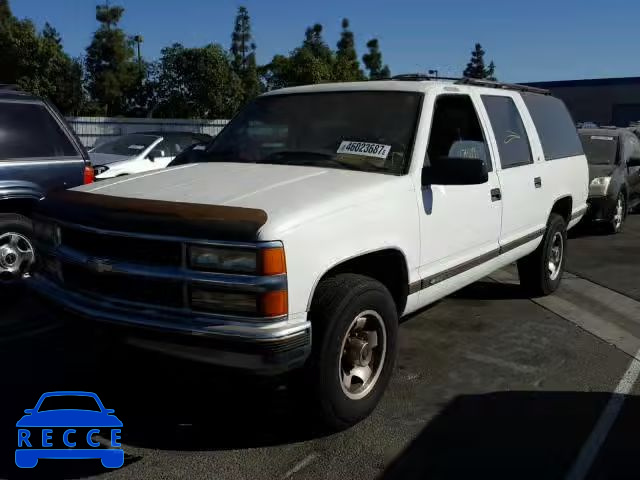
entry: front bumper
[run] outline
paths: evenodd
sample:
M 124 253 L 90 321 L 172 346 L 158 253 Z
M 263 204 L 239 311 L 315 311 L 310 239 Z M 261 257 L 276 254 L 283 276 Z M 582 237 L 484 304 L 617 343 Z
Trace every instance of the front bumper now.
M 223 318 L 216 319 L 208 316 L 205 323 L 171 312 L 127 304 L 116 300 L 72 292 L 37 274 L 27 280 L 27 285 L 37 293 L 63 309 L 81 317 L 109 323 L 122 331 L 127 343 L 142 348 L 180 357 L 243 370 L 260 375 L 274 375 L 287 372 L 303 365 L 311 351 L 311 326 L 305 315 L 281 318 L 274 322 L 233 322 Z
M 589 197 L 587 201 L 588 209 L 584 220 L 596 222 L 609 222 L 613 216 L 616 205 L 616 198 L 608 196 L 600 196 L 598 197 Z

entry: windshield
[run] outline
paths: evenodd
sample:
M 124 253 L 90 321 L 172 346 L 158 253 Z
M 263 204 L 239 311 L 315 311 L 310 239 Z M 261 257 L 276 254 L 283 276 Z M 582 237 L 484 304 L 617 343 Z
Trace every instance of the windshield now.
M 118 155 L 125 156 L 133 156 L 138 155 L 161 137 L 150 135 L 143 135 L 137 134 L 135 135 L 126 135 L 104 143 L 93 149 L 92 153 L 97 153 Z
M 93 397 L 84 395 L 76 396 L 78 395 L 58 395 L 44 398 L 38 410 L 39 412 L 57 410 L 67 410 L 72 409 L 92 411 L 101 411 L 100 407 Z
M 617 153 L 618 137 L 616 136 L 608 135 L 580 134 L 580 138 L 582 142 L 583 148 L 589 164 L 601 165 L 614 164 L 616 160 Z
M 262 96 L 253 102 L 232 121 L 196 161 L 202 162 L 238 162 L 304 165 L 398 174 L 405 173 L 410 158 L 422 95 L 413 92 L 373 91 L 356 91 L 352 92 L 326 92 L 305 94 Z

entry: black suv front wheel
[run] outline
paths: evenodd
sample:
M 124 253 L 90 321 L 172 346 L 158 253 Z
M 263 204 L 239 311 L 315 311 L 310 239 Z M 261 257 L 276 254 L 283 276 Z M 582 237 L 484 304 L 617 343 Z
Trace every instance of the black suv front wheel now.
M 32 240 L 33 229 L 31 221 L 28 218 L 18 214 L 0 214 L 0 283 L 13 283 L 19 280 L 27 273 L 34 262 L 35 256 Z

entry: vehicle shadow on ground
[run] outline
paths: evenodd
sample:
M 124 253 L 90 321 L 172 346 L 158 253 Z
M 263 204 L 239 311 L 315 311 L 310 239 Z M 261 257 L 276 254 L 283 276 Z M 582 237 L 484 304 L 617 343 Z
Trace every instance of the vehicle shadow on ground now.
M 564 479 L 572 467 L 612 394 L 607 393 L 549 392 L 498 392 L 487 394 L 456 397 L 431 421 L 415 439 L 387 468 L 382 478 L 386 480 L 406 480 L 432 478 L 447 479 L 489 478 L 494 479 Z M 628 395 L 620 414 L 590 469 L 587 478 L 638 478 L 637 459 L 640 452 L 640 444 L 637 440 L 637 427 L 640 423 L 640 398 Z
M 526 299 L 530 298 L 520 284 L 503 283 L 487 280 L 480 280 L 450 295 L 450 298 L 469 300 L 494 300 L 517 299 Z

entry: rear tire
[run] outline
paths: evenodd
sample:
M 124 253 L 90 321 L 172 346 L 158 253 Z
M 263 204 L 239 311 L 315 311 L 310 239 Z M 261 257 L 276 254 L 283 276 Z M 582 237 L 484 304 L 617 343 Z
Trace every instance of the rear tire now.
M 0 284 L 5 285 L 12 285 L 18 283 L 22 276 L 29 271 L 35 259 L 35 254 L 33 246 L 33 227 L 30 219 L 20 214 L 0 214 Z
M 365 276 L 353 274 L 341 274 L 322 281 L 319 285 L 313 300 L 310 315 L 313 327 L 312 355 L 303 373 L 308 400 L 315 404 L 322 424 L 333 431 L 343 430 L 368 416 L 375 408 L 382 396 L 390 380 L 397 352 L 396 344 L 398 324 L 398 316 L 396 306 L 390 293 L 380 282 Z
M 558 214 L 552 213 L 548 220 L 547 227 L 542 242 L 535 251 L 517 262 L 520 283 L 529 296 L 545 296 L 551 294 L 559 287 L 562 277 L 566 260 L 567 234 L 567 226 L 563 217 Z

